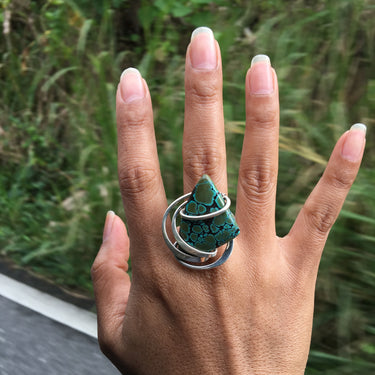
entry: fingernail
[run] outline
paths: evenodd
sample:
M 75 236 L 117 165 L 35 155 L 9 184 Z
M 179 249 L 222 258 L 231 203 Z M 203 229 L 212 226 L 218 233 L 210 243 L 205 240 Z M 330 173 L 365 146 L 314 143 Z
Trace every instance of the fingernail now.
M 350 129 L 347 135 L 344 143 L 342 149 L 341 153 L 343 158 L 352 162 L 358 162 L 361 158 L 365 140 L 367 127 L 361 123 L 355 123 Z
M 199 27 L 193 31 L 191 38 L 190 51 L 190 57 L 191 63 L 193 68 L 201 70 L 211 70 L 217 68 L 217 58 L 216 45 L 214 35 L 211 29 L 207 27 Z
M 125 103 L 129 103 L 135 100 L 144 98 L 145 94 L 145 90 L 141 74 L 137 69 L 133 68 L 126 68 L 122 73 L 120 79 L 120 85 L 121 95 Z
M 270 94 L 274 91 L 273 77 L 270 60 L 267 55 L 256 55 L 251 62 L 251 66 L 249 74 L 249 81 L 250 93 L 254 95 L 263 95 Z
M 103 242 L 109 237 L 111 233 L 114 220 L 115 216 L 116 216 L 114 212 L 110 210 L 110 211 L 107 212 L 104 229 L 103 232 Z
M 267 62 L 270 66 L 271 64 L 270 59 L 267 55 L 263 54 L 259 54 L 255 56 L 254 56 L 251 62 L 251 66 L 259 62 Z

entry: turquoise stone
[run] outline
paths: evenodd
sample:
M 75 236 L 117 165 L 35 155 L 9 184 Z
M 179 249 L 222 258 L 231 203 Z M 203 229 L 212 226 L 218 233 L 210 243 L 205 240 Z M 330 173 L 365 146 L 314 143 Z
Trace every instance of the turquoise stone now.
M 222 214 L 215 217 L 204 220 L 191 220 L 181 219 L 180 228 L 180 234 L 183 240 L 192 246 L 200 250 L 209 251 L 213 251 L 217 248 L 225 244 L 236 237 L 240 232 L 239 228 L 231 211 L 229 209 Z M 185 207 L 185 211 L 186 215 L 191 215 L 198 216 L 217 211 L 225 205 L 224 200 L 208 175 L 203 175 L 195 187 Z

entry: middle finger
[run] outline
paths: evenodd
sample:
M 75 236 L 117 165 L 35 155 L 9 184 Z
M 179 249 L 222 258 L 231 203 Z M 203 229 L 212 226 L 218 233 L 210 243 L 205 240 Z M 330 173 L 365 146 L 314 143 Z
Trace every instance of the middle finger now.
M 193 31 L 191 42 L 188 48 L 186 57 L 185 86 L 186 97 L 185 102 L 185 120 L 183 142 L 184 179 L 184 192 L 190 192 L 203 174 L 208 174 L 221 192 L 227 191 L 225 139 L 222 94 L 222 72 L 219 46 L 210 28 L 202 27 Z

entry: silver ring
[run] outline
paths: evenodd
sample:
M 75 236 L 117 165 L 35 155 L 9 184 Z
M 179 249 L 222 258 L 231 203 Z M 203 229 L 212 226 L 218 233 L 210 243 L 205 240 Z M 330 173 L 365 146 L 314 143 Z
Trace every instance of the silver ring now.
M 186 213 L 185 207 L 193 197 L 192 196 L 195 190 L 191 193 L 186 194 L 176 199 L 169 205 L 164 214 L 162 221 L 162 231 L 163 237 L 168 247 L 172 252 L 176 259 L 183 265 L 188 268 L 196 270 L 208 270 L 219 266 L 225 262 L 231 254 L 233 249 L 233 238 L 240 232 L 232 214 L 229 209 L 232 201 L 225 195 L 217 191 L 209 177 L 206 175 L 213 187 L 212 189 L 215 194 L 215 198 L 224 207 L 218 206 L 210 209 L 215 210 L 201 215 L 195 215 Z M 204 250 L 196 248 L 183 239 L 181 235 L 177 225 L 178 220 L 185 220 L 192 225 L 202 231 L 201 227 L 202 225 L 212 238 L 213 236 L 211 232 L 206 229 L 214 227 L 218 236 L 217 229 L 213 224 L 216 217 L 221 215 L 225 215 L 224 220 L 228 218 L 233 221 L 237 229 L 234 235 L 224 242 L 219 242 L 219 246 L 226 243 L 226 247 L 222 255 L 216 260 L 209 262 L 210 259 L 216 257 L 218 252 L 217 248 L 210 248 L 210 250 Z M 167 219 L 174 210 L 171 220 L 171 227 L 175 242 L 171 241 L 167 233 Z M 226 214 L 228 210 L 230 214 Z M 202 179 L 206 178 L 203 175 Z M 212 197 L 212 202 L 215 200 Z M 219 219 L 220 222 L 224 219 Z
M 182 239 L 182 238 L 178 232 L 176 223 L 177 219 L 177 215 L 180 214 L 181 216 L 181 211 L 187 203 L 187 201 L 185 201 L 176 209 L 174 214 L 172 218 L 172 231 L 177 243 L 178 243 L 179 247 L 187 253 L 191 255 L 193 255 L 199 258 L 204 258 L 208 259 L 209 258 L 217 255 L 217 250 L 216 250 L 212 252 L 208 252 L 202 251 L 190 245 Z

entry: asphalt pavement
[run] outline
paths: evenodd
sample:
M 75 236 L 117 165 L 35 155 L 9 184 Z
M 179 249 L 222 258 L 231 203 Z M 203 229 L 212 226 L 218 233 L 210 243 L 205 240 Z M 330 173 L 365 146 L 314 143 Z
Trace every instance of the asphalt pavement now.
M 118 371 L 100 351 L 96 336 L 96 316 L 92 313 L 28 286 L 0 274 L 0 375 L 83 375 L 87 374 L 106 375 L 119 375 Z

